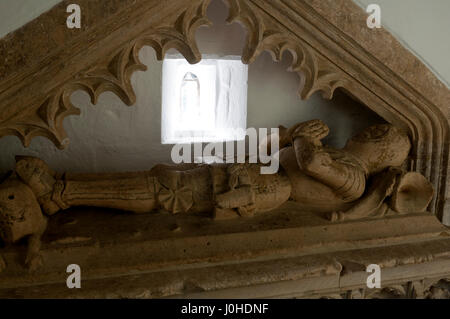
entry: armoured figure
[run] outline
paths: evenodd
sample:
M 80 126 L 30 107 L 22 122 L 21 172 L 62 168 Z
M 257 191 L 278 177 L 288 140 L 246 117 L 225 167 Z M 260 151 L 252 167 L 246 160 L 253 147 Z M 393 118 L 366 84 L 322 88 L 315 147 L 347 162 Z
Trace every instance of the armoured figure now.
M 6 242 L 14 242 L 29 235 L 29 250 L 26 262 L 32 269 L 39 264 L 39 254 L 40 238 L 46 227 L 46 215 L 52 215 L 61 210 L 80 205 L 112 208 L 143 213 L 161 209 L 175 213 L 212 213 L 212 218 L 221 219 L 252 216 L 257 213 L 273 210 L 290 199 L 295 200 L 303 210 L 328 213 L 331 221 L 384 216 L 389 210 L 399 213 L 425 212 L 434 194 L 431 185 L 421 174 L 404 172 L 402 166 L 407 159 L 411 146 L 408 136 L 393 126 L 388 124 L 372 126 L 349 140 L 344 149 L 334 149 L 323 145 L 321 140 L 329 134 L 329 128 L 319 119 L 298 124 L 288 129 L 281 127 L 279 136 L 271 136 L 260 144 L 260 148 L 270 148 L 269 140 L 275 138 L 279 139 L 280 150 L 278 156 L 281 166 L 278 174 L 260 175 L 260 163 L 226 164 L 202 164 L 158 165 L 145 172 L 100 174 L 59 174 L 50 169 L 41 159 L 30 157 L 17 157 L 15 170 L 3 179 L 0 189 L 0 237 Z

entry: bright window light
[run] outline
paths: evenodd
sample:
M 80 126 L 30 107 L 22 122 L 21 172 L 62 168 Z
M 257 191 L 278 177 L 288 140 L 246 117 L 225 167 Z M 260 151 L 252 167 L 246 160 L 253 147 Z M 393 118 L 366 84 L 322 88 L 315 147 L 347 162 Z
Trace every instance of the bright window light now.
M 200 63 L 193 65 L 189 64 L 185 59 L 179 56 L 166 56 L 163 63 L 162 100 L 162 144 L 186 144 L 200 142 L 217 142 L 239 140 L 245 139 L 245 134 L 247 118 L 247 92 L 248 66 L 242 63 L 240 57 L 224 57 L 220 58 L 204 57 Z

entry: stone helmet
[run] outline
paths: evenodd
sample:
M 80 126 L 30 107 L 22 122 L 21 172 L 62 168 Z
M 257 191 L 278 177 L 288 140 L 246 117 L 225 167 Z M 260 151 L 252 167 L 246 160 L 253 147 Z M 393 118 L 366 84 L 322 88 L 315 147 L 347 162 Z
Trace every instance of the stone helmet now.
M 400 167 L 406 160 L 411 148 L 411 143 L 407 134 L 399 129 L 390 124 L 377 124 L 366 129 L 349 140 L 344 148 L 348 152 L 357 157 L 363 164 L 369 175 L 377 173 L 388 167 Z

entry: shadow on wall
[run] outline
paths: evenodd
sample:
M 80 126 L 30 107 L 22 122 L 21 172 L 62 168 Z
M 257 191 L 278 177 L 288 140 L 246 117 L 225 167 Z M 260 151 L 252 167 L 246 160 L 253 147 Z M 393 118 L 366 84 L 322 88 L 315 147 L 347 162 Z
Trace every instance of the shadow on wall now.
M 47 139 L 40 137 L 34 139 L 28 149 L 23 148 L 17 137 L 5 137 L 0 140 L 0 172 L 14 168 L 14 155 L 28 155 L 37 156 L 45 160 L 50 166 L 58 171 L 84 172 L 133 171 L 149 169 L 156 163 L 170 163 L 171 145 L 161 145 L 161 98 L 162 62 L 157 61 L 152 48 L 146 47 L 140 51 L 141 61 L 149 66 L 148 71 L 134 73 L 131 80 L 137 96 L 137 104 L 129 108 L 116 96 L 110 92 L 102 93 L 96 106 L 91 104 L 87 93 L 79 91 L 72 94 L 72 102 L 82 110 L 81 116 L 68 117 L 63 121 L 71 144 L 64 150 L 59 150 Z M 338 90 L 333 101 L 323 100 L 319 93 L 314 95 L 307 101 L 301 101 L 297 94 L 299 83 L 298 75 L 286 71 L 291 61 L 291 56 L 287 52 L 281 63 L 274 63 L 269 53 L 264 53 L 249 67 L 248 100 L 248 127 L 261 128 L 275 128 L 279 125 L 289 126 L 302 121 L 319 118 L 330 126 L 331 134 L 325 141 L 335 147 L 341 147 L 353 134 L 374 123 L 384 122 L 381 118 L 367 108 L 354 101 Z M 225 20 L 228 14 L 228 8 L 219 0 L 213 0 L 208 10 L 208 16 L 214 25 L 210 28 L 200 28 L 196 35 L 200 50 L 204 54 L 229 55 L 240 55 L 244 47 L 246 31 L 238 24 L 226 25 Z

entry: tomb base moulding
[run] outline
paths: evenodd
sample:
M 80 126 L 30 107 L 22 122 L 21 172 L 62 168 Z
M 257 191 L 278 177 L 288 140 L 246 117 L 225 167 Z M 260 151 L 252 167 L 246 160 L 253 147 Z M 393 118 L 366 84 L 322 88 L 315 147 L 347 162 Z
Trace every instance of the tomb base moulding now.
M 392 216 L 380 219 L 330 223 L 319 215 L 305 212 L 291 201 L 274 211 L 248 219 L 243 218 L 213 222 L 208 216 L 178 215 L 167 213 L 133 215 L 102 209 L 74 208 L 50 218 L 47 231 L 43 238 L 41 251 L 43 266 L 31 273 L 23 266 L 26 250 L 25 246 L 12 247 L 2 250 L 4 262 L 7 266 L 0 275 L 0 298 L 320 298 L 448 298 L 450 273 L 450 230 L 439 223 L 435 217 L 427 213 L 400 217 Z M 75 262 L 81 268 L 81 289 L 68 289 L 66 283 L 68 277 L 67 266 Z M 381 289 L 367 287 L 368 265 L 378 264 L 381 269 Z

